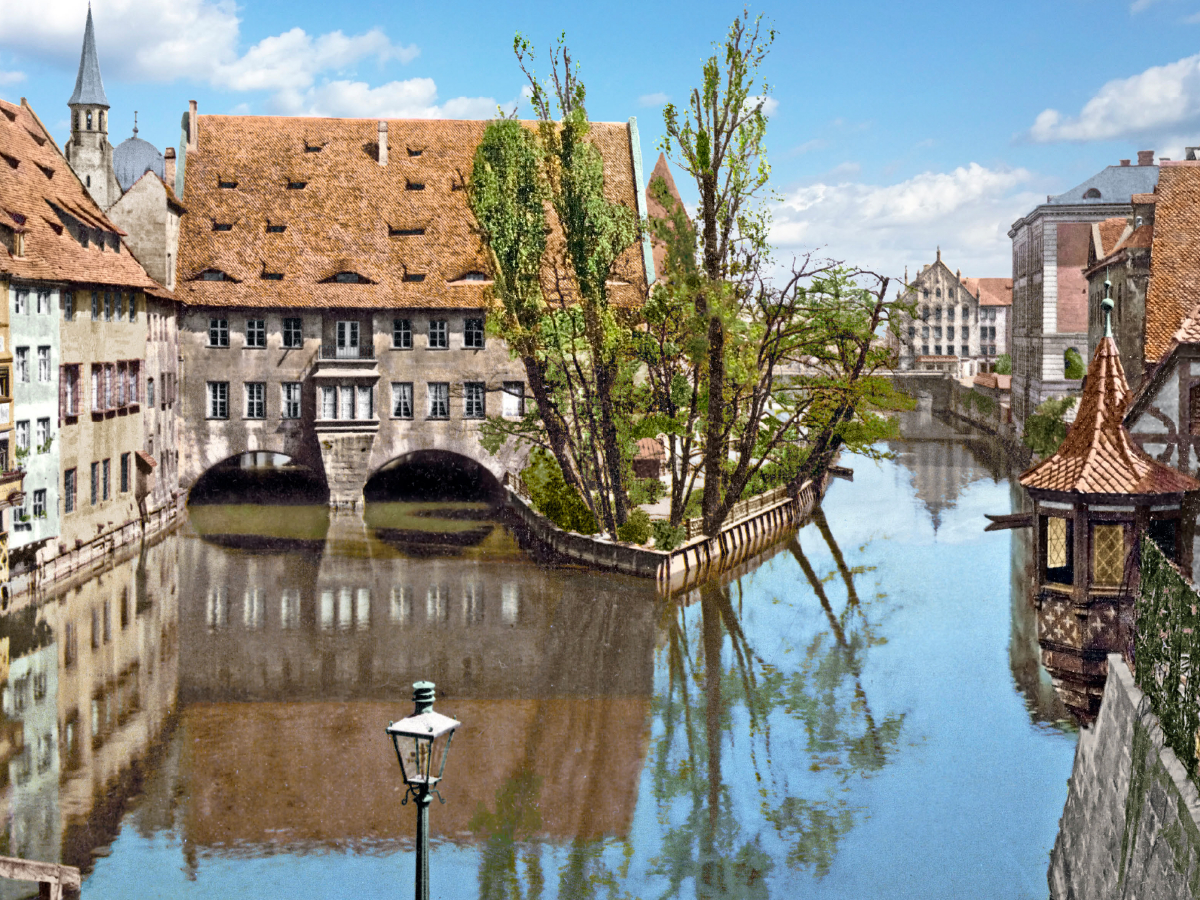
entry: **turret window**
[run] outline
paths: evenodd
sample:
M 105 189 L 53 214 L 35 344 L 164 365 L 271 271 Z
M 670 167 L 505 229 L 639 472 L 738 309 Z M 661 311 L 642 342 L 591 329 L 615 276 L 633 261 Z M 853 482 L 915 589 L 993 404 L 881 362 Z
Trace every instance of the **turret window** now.
M 1056 517 L 1043 517 L 1045 537 L 1045 564 L 1047 581 L 1069 585 L 1074 583 L 1073 554 L 1073 520 Z

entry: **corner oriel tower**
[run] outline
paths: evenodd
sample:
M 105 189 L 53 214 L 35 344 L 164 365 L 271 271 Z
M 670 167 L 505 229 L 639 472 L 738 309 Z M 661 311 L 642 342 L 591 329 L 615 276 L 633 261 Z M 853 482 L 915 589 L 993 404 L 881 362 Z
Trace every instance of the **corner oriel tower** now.
M 109 105 L 104 90 L 96 49 L 91 9 L 89 4 L 79 68 L 73 94 L 68 102 L 71 113 L 71 137 L 65 148 L 65 155 L 72 168 L 99 206 L 106 211 L 122 194 L 113 168 L 113 149 L 107 138 Z

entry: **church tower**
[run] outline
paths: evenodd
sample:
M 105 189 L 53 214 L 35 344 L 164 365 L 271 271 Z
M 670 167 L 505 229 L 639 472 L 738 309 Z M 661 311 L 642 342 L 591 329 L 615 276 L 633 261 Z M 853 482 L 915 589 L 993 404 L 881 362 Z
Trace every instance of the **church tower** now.
M 65 155 L 72 168 L 100 207 L 106 210 L 121 197 L 121 191 L 113 167 L 113 149 L 107 138 L 109 105 L 104 91 L 96 49 L 91 9 L 89 4 L 80 62 L 74 91 L 68 103 L 71 113 L 71 137 L 65 148 Z

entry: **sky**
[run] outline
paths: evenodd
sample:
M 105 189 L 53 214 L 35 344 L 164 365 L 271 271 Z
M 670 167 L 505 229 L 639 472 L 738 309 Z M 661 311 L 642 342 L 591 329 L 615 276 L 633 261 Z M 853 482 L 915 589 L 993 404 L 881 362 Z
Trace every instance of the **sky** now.
M 894 276 L 932 261 L 939 246 L 947 264 L 977 278 L 1010 274 L 1010 224 L 1043 200 L 1144 149 L 1178 160 L 1200 135 L 1200 0 L 1013 0 L 1003 3 L 768 2 L 757 7 L 777 34 L 760 72 L 769 87 L 767 147 L 772 176 L 769 205 L 776 261 L 782 265 L 808 251 Z M 114 145 L 130 135 L 136 109 L 140 136 L 162 149 L 179 143 L 179 117 L 193 98 L 202 114 L 487 118 L 501 105 L 531 115 L 511 43 L 518 30 L 534 43 L 536 72 L 545 75 L 547 51 L 562 32 L 588 89 L 588 113 L 594 121 L 637 120 L 647 173 L 660 153 L 663 103 L 685 104 L 706 59 L 743 7 L 729 2 L 496 3 L 279 0 L 94 0 L 93 13 Z M 68 100 L 78 66 L 88 0 L 0 0 L 0 98 L 26 97 L 61 144 L 68 137 Z M 674 175 L 687 202 L 696 189 L 677 168 Z

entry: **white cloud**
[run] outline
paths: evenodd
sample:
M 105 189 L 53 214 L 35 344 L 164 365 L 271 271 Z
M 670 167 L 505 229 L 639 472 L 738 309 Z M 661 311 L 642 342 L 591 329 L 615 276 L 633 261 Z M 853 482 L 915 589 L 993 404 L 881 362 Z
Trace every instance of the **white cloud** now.
M 778 100 L 773 97 L 750 96 L 746 98 L 745 107 L 752 108 L 761 102 L 763 115 L 769 118 L 776 112 L 779 106 Z
M 972 276 L 1002 276 L 1010 269 L 1011 245 L 1006 233 L 1014 220 L 1034 206 L 1041 197 L 1029 190 L 1033 175 L 1024 169 L 991 169 L 972 163 L 945 173 L 926 172 L 892 185 L 872 185 L 848 180 L 836 181 L 836 169 L 827 179 L 795 189 L 776 208 L 772 237 L 779 261 L 787 263 L 793 254 L 810 250 L 893 276 L 901 275 L 905 265 L 914 266 L 931 261 L 939 245 L 948 264 Z
M 1133 0 L 1130 6 L 1130 12 L 1135 14 L 1143 11 L 1156 3 L 1158 0 Z
M 670 100 L 669 95 L 662 92 L 655 92 L 639 96 L 638 101 L 639 105 L 644 107 L 661 106 L 665 104 Z
M 1158 139 L 1200 126 L 1200 53 L 1165 65 L 1155 66 L 1131 77 L 1109 81 L 1087 102 L 1077 116 L 1065 117 L 1056 109 L 1047 109 L 1038 115 L 1027 137 L 1036 142 L 1108 140 L 1138 136 Z
M 20 71 L 6 71 L 0 70 L 0 85 L 6 85 L 15 84 L 24 81 L 27 75 Z
M 414 78 L 402 81 L 393 81 L 373 88 L 365 82 L 344 80 L 325 83 L 303 91 L 288 89 L 275 94 L 271 104 L 275 112 L 293 115 L 386 118 L 432 118 L 477 119 L 488 118 L 496 114 L 498 104 L 494 98 L 453 98 L 438 104 L 436 83 L 430 78 Z M 505 105 L 508 112 L 515 106 L 515 100 Z
M 314 38 L 299 28 L 294 28 L 280 35 L 264 39 L 231 64 L 218 65 L 209 77 L 213 83 L 236 90 L 281 90 L 305 88 L 312 85 L 318 73 L 330 70 L 342 70 L 365 58 L 375 58 L 381 62 L 394 58 L 407 61 L 417 56 L 417 47 L 397 47 L 378 29 L 353 37 L 347 37 L 340 30 Z

